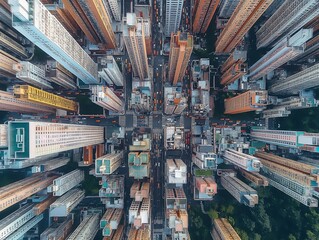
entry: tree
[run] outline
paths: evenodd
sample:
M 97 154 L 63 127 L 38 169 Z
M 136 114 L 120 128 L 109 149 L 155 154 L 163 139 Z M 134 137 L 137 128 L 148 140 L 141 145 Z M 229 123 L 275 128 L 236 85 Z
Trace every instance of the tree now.
M 216 210 L 212 209 L 211 208 L 208 212 L 208 216 L 209 215 L 211 219 L 216 219 L 220 216 L 218 216 L 218 212 Z

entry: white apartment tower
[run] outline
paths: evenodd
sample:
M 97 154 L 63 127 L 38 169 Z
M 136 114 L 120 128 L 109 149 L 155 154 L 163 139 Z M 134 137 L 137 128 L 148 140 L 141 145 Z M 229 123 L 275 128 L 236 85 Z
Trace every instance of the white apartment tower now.
M 103 57 L 98 59 L 99 66 L 99 70 L 98 72 L 100 76 L 101 77 L 110 85 L 116 84 L 114 85 L 119 86 L 123 86 L 123 76 L 113 56 L 106 56 L 108 57 Z
M 165 27 L 165 34 L 168 38 L 171 34 L 171 33 L 175 33 L 178 31 L 180 24 L 182 12 L 183 4 L 184 0 L 167 0 L 166 3 L 166 8 Z
M 126 48 L 131 62 L 134 76 L 138 77 L 142 80 L 148 79 L 149 71 L 147 55 L 145 37 L 145 29 L 144 25 L 143 18 L 137 17 L 135 13 L 127 13 L 127 17 L 123 19 L 123 37 Z
M 123 101 L 109 88 L 105 86 L 96 85 L 92 85 L 91 88 L 91 93 L 92 93 L 91 97 L 91 101 L 96 104 L 106 109 L 114 112 L 118 112 L 122 113 L 124 109 Z
M 8 123 L 8 135 L 9 157 L 17 159 L 24 159 L 33 158 L 78 148 L 91 145 L 99 144 L 104 142 L 104 127 L 96 126 L 83 125 L 42 122 L 13 121 Z

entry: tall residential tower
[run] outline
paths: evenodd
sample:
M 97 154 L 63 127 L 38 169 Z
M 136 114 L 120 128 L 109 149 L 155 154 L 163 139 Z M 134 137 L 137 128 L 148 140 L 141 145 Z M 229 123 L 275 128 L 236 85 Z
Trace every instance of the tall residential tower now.
M 169 81 L 173 81 L 173 85 L 177 85 L 177 82 L 181 82 L 185 74 L 185 71 L 187 67 L 193 48 L 193 36 L 187 33 L 182 33 L 178 31 L 175 35 L 172 32 L 171 39 L 170 47 L 169 62 Z
M 124 41 L 132 66 L 134 76 L 138 76 L 142 80 L 149 78 L 149 70 L 148 63 L 146 46 L 145 37 L 145 30 L 144 25 L 143 18 L 137 17 L 135 13 L 127 13 L 127 17 L 123 19 L 123 37 Z

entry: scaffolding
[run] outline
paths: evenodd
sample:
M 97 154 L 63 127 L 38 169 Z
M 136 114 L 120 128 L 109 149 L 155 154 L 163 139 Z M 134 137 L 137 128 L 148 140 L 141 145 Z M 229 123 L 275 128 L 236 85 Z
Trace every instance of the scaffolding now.
M 14 95 L 15 97 L 38 103 L 51 107 L 67 110 L 68 111 L 77 112 L 78 108 L 78 104 L 77 103 L 73 101 L 45 91 L 36 88 L 28 85 L 15 85 L 14 88 Z
M 257 41 L 257 48 L 266 47 L 271 44 L 277 39 L 282 36 L 291 35 L 319 14 L 319 4 L 317 0 L 291 0 L 289 1 L 285 1 L 281 6 L 264 24 L 256 33 Z
M 22 61 L 17 64 L 13 64 L 15 70 L 17 71 L 16 77 L 24 81 L 25 82 L 40 88 L 45 89 L 54 89 L 48 81 L 45 75 L 45 70 L 36 66 L 29 62 L 23 61 Z
M 5 111 L 23 113 L 54 113 L 57 111 L 53 108 L 49 107 L 33 102 L 31 102 L 27 100 L 15 98 L 13 94 L 8 92 L 2 91 L 0 91 L 0 109 L 1 111 Z M 1 60 L 0 63 L 1 65 Z
M 75 230 L 67 239 L 68 240 L 93 240 L 98 230 L 99 220 L 99 214 L 95 214 L 85 217 L 83 220 Z
M 10 1 L 9 2 L 14 17 L 12 25 L 17 30 L 49 55 L 56 60 L 85 83 L 88 84 L 93 84 L 97 83 L 98 76 L 97 71 L 97 65 L 68 32 L 62 25 L 39 0 L 33 0 L 23 4 L 23 1 Z
M 54 180 L 53 183 L 52 189 L 53 191 L 53 196 L 61 196 L 65 193 L 79 184 L 84 180 L 84 172 L 78 169 L 77 169 L 62 176 Z

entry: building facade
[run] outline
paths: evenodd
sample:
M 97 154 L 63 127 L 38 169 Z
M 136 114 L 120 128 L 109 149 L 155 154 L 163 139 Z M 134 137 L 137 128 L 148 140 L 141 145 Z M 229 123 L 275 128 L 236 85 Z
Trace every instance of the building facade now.
M 172 32 L 170 47 L 169 62 L 168 67 L 169 65 L 169 81 L 170 81 L 175 85 L 179 82 L 181 82 L 185 74 L 185 71 L 187 67 L 193 48 L 193 36 L 187 33 L 182 33 L 178 31 L 176 34 Z
M 165 14 L 166 12 L 165 19 L 165 34 L 166 36 L 170 36 L 172 33 L 176 33 L 178 31 L 180 24 L 182 12 L 183 4 L 184 1 L 182 0 L 167 0 L 166 3 L 166 9 Z
M 140 77 L 140 80 L 144 80 L 149 78 L 149 69 L 148 65 L 147 52 L 145 38 L 145 30 L 144 21 L 142 17 L 137 17 L 135 13 L 127 13 L 127 17 L 123 19 L 123 37 L 126 48 L 131 62 L 134 76 Z
M 217 9 L 220 2 L 220 0 L 197 0 L 196 2 L 195 0 L 193 23 L 193 32 L 196 33 L 205 33 Z

